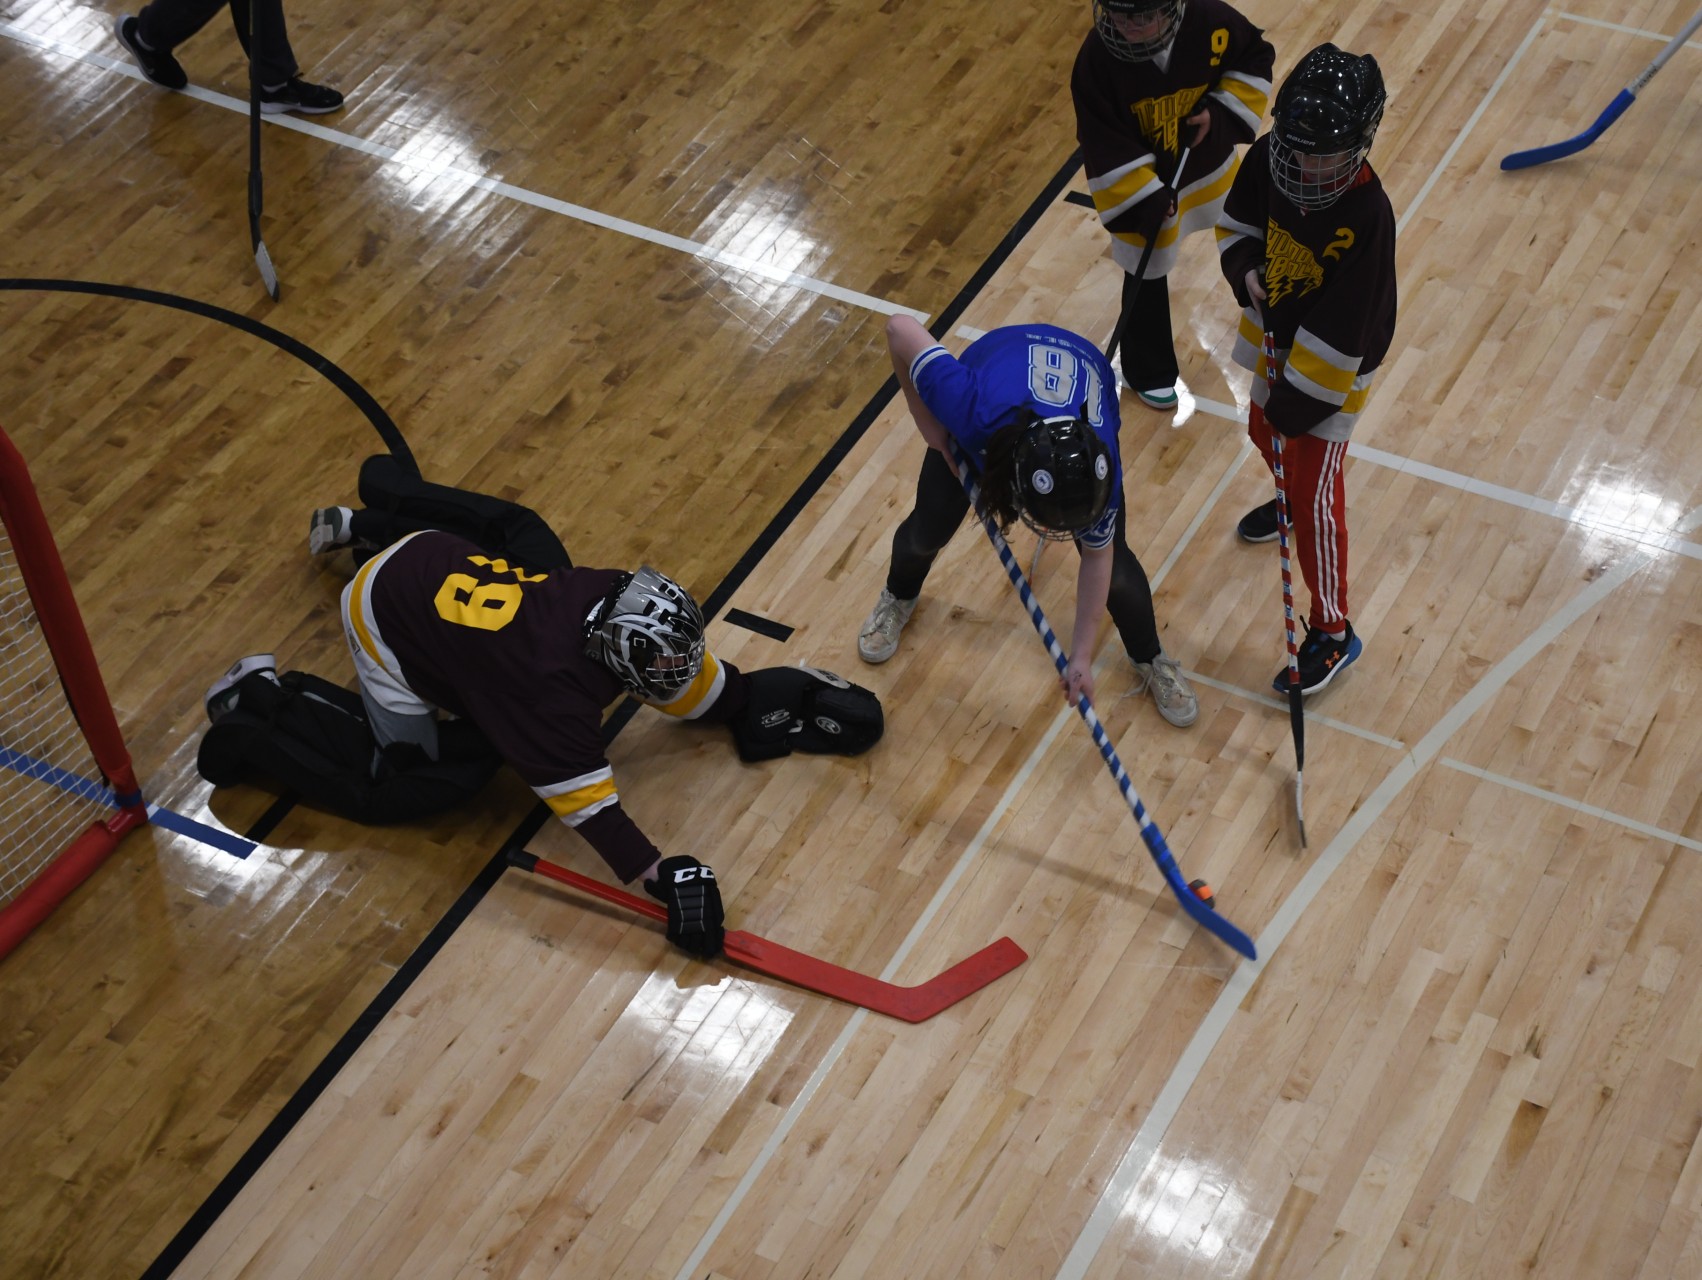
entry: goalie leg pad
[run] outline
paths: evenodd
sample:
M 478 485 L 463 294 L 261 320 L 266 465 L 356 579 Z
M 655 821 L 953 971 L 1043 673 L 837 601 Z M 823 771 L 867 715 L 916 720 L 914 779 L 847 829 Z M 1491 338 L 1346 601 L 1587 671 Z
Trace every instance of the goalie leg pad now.
M 876 744 L 884 732 L 884 715 L 876 694 L 827 670 L 807 667 L 776 667 L 749 672 L 751 687 L 745 714 L 732 728 L 741 758 L 749 762 L 775 758 L 796 750 L 804 752 L 857 755 Z

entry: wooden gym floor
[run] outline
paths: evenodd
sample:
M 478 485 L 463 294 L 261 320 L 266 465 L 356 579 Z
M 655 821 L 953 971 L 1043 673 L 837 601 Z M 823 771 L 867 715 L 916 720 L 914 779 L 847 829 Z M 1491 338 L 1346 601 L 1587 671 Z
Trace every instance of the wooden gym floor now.
M 1580 131 L 1690 15 L 1674 3 L 1560 12 L 1535 3 L 1248 5 L 1278 48 L 1278 76 L 1321 39 L 1379 57 L 1392 98 L 1373 156 L 1401 220 L 1401 329 L 1351 453 L 1352 595 L 1365 658 L 1308 707 L 1307 850 L 1295 840 L 1288 718 L 1266 688 L 1282 657 L 1275 554 L 1233 542 L 1233 520 L 1269 490 L 1240 428 L 1247 379 L 1228 362 L 1234 312 L 1207 242 L 1190 241 L 1171 285 L 1188 400 L 1170 422 L 1125 399 L 1130 539 L 1154 578 L 1166 645 L 1195 676 L 1203 711 L 1191 731 L 1165 726 L 1107 641 L 1098 701 L 1120 754 L 1183 865 L 1260 944 L 1246 964 L 1179 914 L 983 540 L 967 529 L 942 558 L 896 659 L 872 669 L 853 650 L 922 450 L 886 384 L 885 315 L 913 309 L 955 346 L 1001 322 L 1044 319 L 1106 337 L 1118 286 L 1080 192 L 1066 79 L 1089 6 L 934 3 L 578 6 L 288 6 L 304 69 L 350 94 L 344 113 L 265 129 L 266 233 L 284 296 L 263 297 L 245 235 L 243 66 L 223 18 L 179 52 L 199 92 L 165 95 L 132 75 L 102 10 L 44 0 L 0 7 L 0 419 L 32 464 L 149 799 L 255 846 L 143 830 L 0 968 L 0 1275 L 16 1277 L 331 1276 L 1689 1277 L 1702 1273 L 1702 946 L 1694 903 L 1702 893 L 1702 494 L 1697 49 L 1684 49 L 1598 144 L 1568 162 L 1502 175 L 1500 155 Z M 821 663 L 879 691 L 890 732 L 872 754 L 741 766 L 725 741 L 639 715 L 613 747 L 626 804 L 659 843 L 714 863 L 737 927 L 908 984 L 1008 933 L 1030 961 L 930 1022 L 912 1027 L 672 951 L 653 927 L 503 867 L 511 842 L 588 872 L 597 861 L 505 775 L 471 808 L 426 826 L 367 831 L 247 788 L 212 794 L 193 772 L 205 684 L 244 652 L 347 679 L 335 613 L 340 566 L 307 558 L 308 511 L 351 496 L 358 461 L 387 443 L 402 438 L 428 476 L 528 501 L 586 564 L 656 563 L 716 605 L 715 649 L 741 664 Z M 1069 556 L 1048 551 L 1036 587 L 1053 618 L 1070 612 Z M 726 620 L 728 608 L 793 629 L 784 642 Z

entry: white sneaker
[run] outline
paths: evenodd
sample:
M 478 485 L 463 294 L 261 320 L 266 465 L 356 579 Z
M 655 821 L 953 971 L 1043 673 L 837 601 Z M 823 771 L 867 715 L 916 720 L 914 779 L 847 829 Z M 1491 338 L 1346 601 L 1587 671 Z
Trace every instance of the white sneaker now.
M 1143 390 L 1136 390 L 1137 398 L 1148 407 L 1163 411 L 1176 409 L 1178 402 L 1178 395 L 1173 385 L 1172 387 Z
M 276 682 L 276 662 L 273 654 L 255 654 L 240 659 L 209 687 L 204 698 L 204 704 L 210 721 L 216 722 L 220 717 L 235 707 L 239 698 L 235 686 L 248 675 L 259 672 Z
M 863 624 L 859 634 L 858 649 L 860 657 L 871 664 L 885 663 L 896 651 L 902 630 L 912 615 L 918 599 L 900 600 L 883 587 L 879 601 Z
M 315 510 L 311 516 L 309 542 L 311 555 L 320 555 L 350 543 L 352 539 L 352 510 L 346 507 L 334 506 Z
M 1134 662 L 1134 666 L 1142 681 L 1133 693 L 1151 692 L 1161 716 L 1171 724 L 1178 727 L 1186 727 L 1194 724 L 1198 714 L 1198 700 L 1187 681 L 1179 663 L 1161 651 L 1150 663 Z

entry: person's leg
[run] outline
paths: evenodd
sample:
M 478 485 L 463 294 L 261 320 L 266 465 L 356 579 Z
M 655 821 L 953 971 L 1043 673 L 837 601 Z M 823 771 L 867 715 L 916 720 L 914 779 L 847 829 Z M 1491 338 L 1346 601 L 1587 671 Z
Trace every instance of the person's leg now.
M 938 450 L 928 449 L 918 476 L 915 503 L 912 510 L 896 529 L 892 540 L 892 558 L 886 585 L 888 590 L 898 599 L 911 600 L 917 597 L 934 560 L 955 533 L 969 509 L 968 496 Z
M 1164 652 L 1158 634 L 1149 578 L 1127 541 L 1125 507 L 1120 503 L 1115 529 L 1112 577 L 1106 606 L 1140 681 L 1135 693 L 1150 692 L 1162 716 L 1171 724 L 1184 728 L 1197 720 L 1198 701 L 1178 662 Z
M 167 53 L 197 33 L 218 11 L 226 6 L 227 0 L 153 0 L 137 14 L 136 31 L 146 49 Z
M 555 533 L 535 512 L 519 503 L 454 487 L 427 482 L 388 453 L 369 457 L 362 465 L 357 489 L 365 509 L 354 512 L 350 531 L 355 542 L 379 549 L 410 533 L 426 529 L 441 529 L 471 540 L 492 555 L 500 555 L 534 570 L 572 568 L 571 557 Z
M 286 21 L 281 0 L 255 0 L 259 7 L 251 15 L 250 0 L 229 0 L 231 17 L 243 49 L 253 57 L 262 87 L 281 87 L 297 75 L 299 66 L 288 38 Z M 257 35 L 256 48 L 251 49 L 249 34 L 252 21 Z
M 1149 403 L 1167 400 L 1166 408 L 1175 401 L 1175 385 L 1179 377 L 1172 327 L 1167 276 L 1138 281 L 1132 274 L 1124 272 L 1122 295 L 1122 327 L 1118 336 L 1119 360 L 1125 381 Z
M 970 506 L 966 493 L 939 451 L 929 448 L 919 473 L 913 509 L 894 531 L 888 577 L 880 597 L 860 629 L 858 643 L 859 657 L 870 663 L 882 663 L 895 654 L 901 632 L 914 611 L 923 584 L 935 558 L 952 537 Z

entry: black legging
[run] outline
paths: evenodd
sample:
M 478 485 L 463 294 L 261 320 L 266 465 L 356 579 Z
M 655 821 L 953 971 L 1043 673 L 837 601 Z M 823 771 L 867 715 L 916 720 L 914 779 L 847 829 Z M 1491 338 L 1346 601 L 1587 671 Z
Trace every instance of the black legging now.
M 1150 278 L 1143 281 L 1125 271 L 1122 288 L 1121 328 L 1118 337 L 1119 362 L 1126 382 L 1136 391 L 1150 391 L 1173 387 L 1179 378 L 1179 368 L 1175 352 L 1167 277 Z
M 895 530 L 887 588 L 898 599 L 917 598 L 933 562 L 957 530 L 969 508 L 968 496 L 938 450 L 929 449 L 918 477 L 914 508 Z M 1161 652 L 1149 582 L 1145 571 L 1126 541 L 1125 503 L 1120 503 L 1115 523 L 1112 576 L 1107 605 L 1128 654 L 1135 662 L 1149 662 Z
M 388 454 L 370 456 L 361 467 L 357 489 L 365 509 L 355 510 L 349 531 L 356 540 L 355 557 L 357 565 L 408 533 L 437 528 L 464 537 L 493 555 L 501 555 L 536 571 L 572 567 L 571 558 L 555 533 L 532 509 L 500 498 L 424 481 L 418 474 Z

